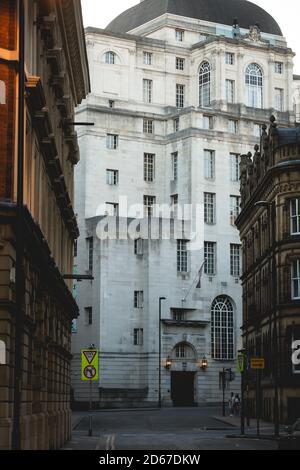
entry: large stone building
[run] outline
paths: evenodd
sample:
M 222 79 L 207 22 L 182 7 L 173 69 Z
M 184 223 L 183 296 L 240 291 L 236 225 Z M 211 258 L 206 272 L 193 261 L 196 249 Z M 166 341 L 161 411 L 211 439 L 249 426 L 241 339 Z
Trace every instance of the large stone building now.
M 89 92 L 89 79 L 80 1 L 24 0 L 25 45 L 24 136 L 24 207 L 17 211 L 17 188 L 18 154 L 23 140 L 20 117 L 24 112 L 18 113 L 18 88 L 22 59 L 19 55 L 19 24 L 23 24 L 21 2 L 10 0 L 0 0 L 0 244 L 0 449 L 12 448 L 12 433 L 14 437 L 13 446 L 25 449 L 57 449 L 70 435 L 70 385 L 71 329 L 72 319 L 78 315 L 78 308 L 73 298 L 71 281 L 65 282 L 63 275 L 73 273 L 73 246 L 79 232 L 73 208 L 74 167 L 80 158 L 76 134 L 68 122 L 74 121 L 74 109 Z M 24 243 L 23 268 L 16 273 L 16 247 Z M 23 218 L 22 229 L 17 232 L 17 214 Z M 17 291 L 23 307 L 18 310 Z M 17 287 L 16 279 L 21 280 Z
M 293 104 L 293 55 L 275 20 L 265 11 L 249 2 L 228 0 L 217 1 L 205 0 L 178 1 L 146 0 L 118 16 L 105 30 L 87 28 L 86 36 L 93 92 L 78 110 L 78 119 L 93 121 L 96 127 L 80 131 L 81 161 L 77 169 L 75 199 L 81 233 L 76 262 L 78 272 L 93 272 L 94 282 L 78 285 L 77 294 L 81 315 L 74 326 L 73 347 L 73 383 L 75 404 L 88 402 L 89 387 L 80 382 L 80 349 L 93 344 L 100 349 L 100 380 L 94 387 L 93 400 L 100 406 L 153 405 L 161 399 L 163 406 L 214 403 L 222 401 L 218 374 L 225 369 L 236 368 L 236 353 L 240 346 L 240 331 L 242 320 L 242 292 L 240 284 L 240 238 L 234 223 L 240 207 L 239 174 L 239 156 L 259 142 L 261 127 L 273 111 L 282 125 L 287 126 L 294 121 Z M 239 391 L 239 375 L 228 390 Z M 166 297 L 162 305 L 161 326 L 159 320 L 159 297 Z M 192 209 L 182 217 L 180 210 L 185 204 Z M 158 212 L 163 203 L 169 208 L 169 214 Z M 110 223 L 109 234 L 105 240 L 104 223 Z M 130 224 L 131 236 L 126 237 L 126 224 Z M 171 226 L 169 237 L 162 231 Z M 112 228 L 116 222 L 116 235 Z
M 265 359 L 265 368 L 258 378 L 252 370 L 245 371 L 245 395 L 247 415 L 254 417 L 258 414 L 266 420 L 293 423 L 300 415 L 300 366 L 292 362 L 293 342 L 300 340 L 300 130 L 299 126 L 290 129 L 280 128 L 272 117 L 268 134 L 266 125 L 263 129 L 260 146 L 256 146 L 253 158 L 250 153 L 241 157 L 241 213 L 237 220 L 243 246 L 243 343 L 248 357 L 259 357 Z M 257 380 L 261 381 L 259 395 L 256 391 Z

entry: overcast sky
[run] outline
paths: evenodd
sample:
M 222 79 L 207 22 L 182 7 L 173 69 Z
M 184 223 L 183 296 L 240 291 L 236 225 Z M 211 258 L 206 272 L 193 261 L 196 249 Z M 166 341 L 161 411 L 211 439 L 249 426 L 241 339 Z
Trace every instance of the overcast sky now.
M 252 2 L 263 8 L 271 14 L 279 24 L 287 40 L 289 45 L 297 55 L 295 58 L 295 73 L 300 75 L 300 19 L 300 4 L 299 0 L 252 0 Z M 85 26 L 93 26 L 101 28 L 105 28 L 110 21 L 125 10 L 139 3 L 139 0 L 82 0 L 84 19 Z

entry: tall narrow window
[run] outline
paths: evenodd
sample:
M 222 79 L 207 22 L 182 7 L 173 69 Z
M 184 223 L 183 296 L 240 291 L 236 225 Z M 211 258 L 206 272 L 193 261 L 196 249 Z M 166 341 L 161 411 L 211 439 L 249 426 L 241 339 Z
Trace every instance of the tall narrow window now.
M 93 241 L 94 243 L 93 237 L 90 237 L 86 239 L 87 243 L 88 257 L 88 271 L 92 272 L 93 270 Z
M 185 60 L 186 59 L 182 58 L 176 57 L 176 70 L 184 71 L 182 70 L 184 70 Z
M 156 203 L 156 197 L 154 196 L 144 196 L 144 216 L 147 217 L 153 217 L 154 213 L 154 207 Z
M 139 256 L 143 256 L 144 252 L 144 243 L 143 239 L 139 238 L 135 240 L 134 241 L 134 251 L 135 255 Z
M 230 196 L 230 224 L 233 225 L 234 225 L 236 220 L 239 215 L 240 211 L 240 197 L 238 196 L 232 196 L 234 195 Z
M 175 152 L 171 154 L 171 158 L 172 172 L 172 180 L 175 181 L 178 179 L 178 152 Z
M 276 110 L 282 112 L 284 109 L 284 90 L 280 88 L 275 88 L 274 93 L 274 98 L 275 102 L 274 105 Z
M 107 169 L 106 172 L 106 183 L 109 185 L 115 186 L 118 185 L 118 174 L 119 174 L 118 170 L 113 170 Z
M 144 52 L 143 55 L 143 59 L 144 65 L 152 65 L 152 53 L 148 52 Z
M 199 72 L 199 106 L 202 107 L 206 107 L 210 106 L 211 96 L 211 68 L 209 63 L 207 62 L 203 62 L 200 67 Z
M 226 79 L 226 101 L 229 103 L 235 103 L 235 81 Z
M 116 60 L 116 54 L 114 52 L 110 51 L 109 51 L 105 53 L 105 63 L 108 64 L 115 64 Z
M 206 179 L 208 179 L 213 180 L 215 177 L 215 151 L 211 150 L 204 150 L 204 175 Z
M 144 292 L 142 291 L 134 291 L 134 308 L 143 308 L 144 304 Z
M 143 122 L 143 132 L 147 134 L 153 134 L 154 130 L 154 124 L 153 120 L 148 119 L 144 119 Z
M 292 266 L 292 277 L 291 275 L 292 283 L 292 298 L 295 299 L 300 299 L 300 259 L 293 261 Z
M 176 218 L 177 218 L 178 214 L 178 194 L 173 194 L 175 195 L 171 195 L 171 217 Z
M 174 133 L 178 132 L 179 130 L 179 117 L 177 117 L 173 119 L 173 129 Z
M 106 202 L 106 215 L 112 217 L 118 217 L 119 207 L 118 203 L 116 203 Z
M 145 153 L 144 156 L 144 181 L 148 182 L 152 182 L 154 181 L 155 171 L 155 155 L 153 154 Z
M 263 108 L 263 76 L 262 69 L 257 64 L 253 63 L 247 66 L 245 79 L 247 91 L 247 105 L 251 107 L 259 108 Z
M 282 62 L 278 62 L 276 61 L 274 65 L 275 73 L 279 74 L 283 74 L 283 64 Z
M 188 272 L 188 256 L 187 243 L 189 243 L 185 240 L 177 240 L 177 271 L 185 273 Z
M 238 182 L 240 177 L 240 158 L 239 154 L 231 153 L 230 156 L 230 167 L 231 181 L 234 182 Z
M 178 108 L 182 108 L 184 107 L 185 95 L 185 86 L 181 84 L 176 84 L 176 107 Z
M 184 31 L 180 29 L 176 29 L 175 32 L 175 37 L 178 42 L 183 42 L 184 38 Z
M 291 223 L 291 235 L 300 234 L 300 198 L 293 198 L 290 203 Z
M 234 312 L 232 304 L 229 298 L 225 296 L 220 296 L 215 299 L 211 308 L 211 335 L 212 357 L 213 359 L 234 360 Z
M 142 346 L 143 344 L 143 329 L 139 329 L 134 329 L 134 345 L 138 346 Z
M 225 63 L 228 65 L 234 65 L 235 54 L 234 53 L 226 52 L 225 57 Z
M 206 261 L 205 263 L 204 270 L 205 274 L 212 276 L 216 274 L 216 243 L 214 242 L 204 242 L 204 257 Z
M 205 223 L 210 224 L 215 224 L 216 201 L 216 194 L 210 193 L 204 193 L 204 219 Z
M 213 128 L 213 117 L 211 116 L 205 116 L 204 114 L 203 119 L 203 128 L 207 130 L 212 130 Z
M 143 99 L 145 103 L 152 103 L 153 96 L 153 81 L 148 79 L 144 79 L 143 82 Z
M 112 150 L 116 150 L 118 147 L 118 135 L 112 134 L 107 134 L 106 145 L 107 148 Z
M 232 133 L 233 134 L 237 134 L 238 130 L 238 121 L 234 120 L 229 120 L 228 123 L 228 132 Z
M 232 276 L 239 277 L 240 275 L 240 256 L 241 250 L 240 245 L 236 244 L 231 244 L 230 247 L 230 272 Z
M 262 128 L 263 127 L 259 124 L 254 123 L 253 128 L 253 132 L 255 137 L 261 137 Z
M 85 311 L 85 324 L 88 325 L 92 325 L 93 323 L 93 311 L 92 307 L 88 307 L 84 309 Z

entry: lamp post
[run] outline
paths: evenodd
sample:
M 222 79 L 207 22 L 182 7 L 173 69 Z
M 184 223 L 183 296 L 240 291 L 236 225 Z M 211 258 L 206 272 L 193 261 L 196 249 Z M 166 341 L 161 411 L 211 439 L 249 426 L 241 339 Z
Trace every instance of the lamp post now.
M 159 371 L 159 381 L 158 400 L 158 407 L 161 408 L 161 307 L 162 301 L 166 300 L 166 297 L 160 297 L 159 300 L 159 365 L 158 363 Z
M 23 208 L 24 202 L 23 198 L 24 174 L 24 118 L 25 106 L 24 102 L 25 82 L 25 26 L 24 5 L 23 0 L 19 0 L 19 53 L 18 76 L 18 138 L 17 175 L 17 193 L 16 222 L 16 307 L 15 315 L 14 366 L 14 386 L 13 409 L 12 440 L 12 450 L 20 450 L 21 446 L 20 420 L 21 414 L 22 386 L 22 356 L 23 328 L 24 320 L 23 316 L 24 294 L 24 274 L 23 263 L 24 257 Z
M 272 233 L 270 227 L 269 232 L 269 249 L 271 250 L 272 258 L 272 311 L 270 317 L 271 320 L 273 314 L 274 329 L 273 338 L 273 369 L 274 391 L 274 436 L 279 438 L 279 416 L 278 401 L 279 397 L 278 374 L 278 343 L 277 320 L 277 276 L 276 255 L 275 251 L 276 243 L 276 212 L 274 203 L 267 201 L 259 201 L 255 203 L 255 207 L 266 207 L 268 212 L 269 226 L 272 226 Z M 270 328 L 272 328 L 272 321 L 270 321 Z M 271 330 L 270 332 L 270 337 L 272 338 Z

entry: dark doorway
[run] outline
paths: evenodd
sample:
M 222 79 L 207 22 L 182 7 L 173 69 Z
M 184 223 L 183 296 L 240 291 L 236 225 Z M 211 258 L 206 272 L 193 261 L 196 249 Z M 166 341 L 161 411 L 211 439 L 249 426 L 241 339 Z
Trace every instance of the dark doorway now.
M 171 396 L 173 403 L 174 407 L 189 406 L 195 406 L 194 393 L 194 386 L 195 372 L 171 372 Z

